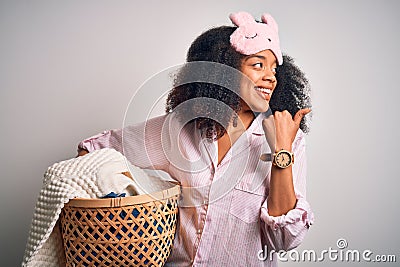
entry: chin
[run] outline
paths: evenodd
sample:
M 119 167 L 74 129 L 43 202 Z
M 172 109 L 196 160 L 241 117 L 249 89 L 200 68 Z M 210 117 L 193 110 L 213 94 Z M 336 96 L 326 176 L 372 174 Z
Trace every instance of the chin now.
M 261 113 L 266 112 L 269 108 L 269 102 L 264 103 L 266 104 L 255 105 L 251 107 L 251 110 L 254 112 Z

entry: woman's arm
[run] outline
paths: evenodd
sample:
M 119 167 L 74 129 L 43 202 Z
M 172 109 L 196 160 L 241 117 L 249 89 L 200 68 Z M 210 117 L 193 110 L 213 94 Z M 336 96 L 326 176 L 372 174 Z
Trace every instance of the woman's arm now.
M 293 182 L 293 174 L 292 165 L 283 169 L 273 165 L 271 171 L 271 176 L 269 188 L 268 205 L 268 211 L 271 216 L 279 216 L 285 214 L 290 210 L 294 208 L 296 203 L 296 197 Z M 275 152 L 277 152 L 282 149 L 291 152 L 293 143 L 297 132 L 298 132 L 301 120 L 305 115 L 311 111 L 309 108 L 305 109 L 299 110 L 293 118 L 288 111 L 279 112 L 275 112 L 274 117 L 276 135 Z
M 134 165 L 144 169 L 154 169 L 168 171 L 169 163 L 164 151 L 168 151 L 168 147 L 169 143 L 167 138 L 162 138 L 164 124 L 166 116 L 162 116 L 153 118 L 145 122 L 123 128 L 124 129 L 109 130 L 86 139 L 79 143 L 78 148 L 78 156 L 82 156 L 91 151 L 104 148 L 112 148 L 120 152 Z
M 281 112 L 275 117 L 277 136 L 286 123 L 286 133 L 276 137 L 276 144 L 281 146 L 276 148 L 293 151 L 295 160 L 293 165 L 285 169 L 281 169 L 275 166 L 272 167 L 271 174 L 268 199 L 264 202 L 261 211 L 261 216 L 264 234 L 268 246 L 276 251 L 281 250 L 289 250 L 299 245 L 302 241 L 309 227 L 313 222 L 313 215 L 310 206 L 306 200 L 306 165 L 305 142 L 304 134 L 299 128 L 293 137 L 294 141 L 290 143 L 284 137 L 287 133 L 296 129 L 290 121 L 282 122 L 282 120 L 286 120 L 292 119 L 289 113 Z M 300 119 L 305 115 L 297 115 Z M 297 120 L 292 121 L 297 124 Z M 287 118 L 280 118 L 283 116 Z

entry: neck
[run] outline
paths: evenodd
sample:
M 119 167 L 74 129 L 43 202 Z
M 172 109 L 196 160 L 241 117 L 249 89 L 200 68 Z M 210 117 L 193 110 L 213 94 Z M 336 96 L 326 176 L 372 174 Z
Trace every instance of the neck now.
M 247 129 L 248 129 L 255 117 L 253 112 L 251 111 L 240 111 L 238 112 L 237 125 L 234 126 L 232 121 L 230 123 L 227 128 L 227 133 L 230 135 L 234 133 L 242 133 Z
M 237 123 L 238 124 L 234 126 L 232 120 L 229 124 L 227 128 L 227 132 L 220 138 L 218 140 L 218 164 L 219 164 L 231 147 L 246 130 L 250 125 L 254 119 L 255 115 L 251 112 L 242 111 L 238 113 Z

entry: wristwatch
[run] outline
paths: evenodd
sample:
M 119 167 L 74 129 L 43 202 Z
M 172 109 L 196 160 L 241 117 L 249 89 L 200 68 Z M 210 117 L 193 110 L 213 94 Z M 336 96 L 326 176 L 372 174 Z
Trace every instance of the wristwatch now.
M 283 169 L 288 167 L 292 164 L 294 163 L 294 154 L 291 152 L 283 149 L 276 152 L 273 155 L 273 157 L 272 164 L 278 167 Z

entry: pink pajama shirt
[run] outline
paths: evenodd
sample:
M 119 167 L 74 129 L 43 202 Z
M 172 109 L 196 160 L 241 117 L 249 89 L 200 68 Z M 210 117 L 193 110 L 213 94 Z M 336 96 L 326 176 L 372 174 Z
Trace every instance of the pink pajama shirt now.
M 170 113 L 123 129 L 106 131 L 81 142 L 78 148 L 90 151 L 107 147 L 116 149 L 124 154 L 131 163 L 142 168 L 161 170 L 166 172 L 182 185 L 182 196 L 180 204 L 177 229 L 172 251 L 165 266 L 276 266 L 277 257 L 270 258 L 265 252 L 293 249 L 300 244 L 313 220 L 313 214 L 306 199 L 306 162 L 304 133 L 299 129 L 292 147 L 295 155 L 295 161 L 293 167 L 293 179 L 297 202 L 296 207 L 285 215 L 274 217 L 268 214 L 267 200 L 269 189 L 271 162 L 260 161 L 261 154 L 270 152 L 261 124 L 264 114 L 259 114 L 248 128 L 233 145 L 219 165 L 217 142 L 204 138 L 193 122 L 183 125 Z M 258 259 L 264 255 L 266 259 Z

